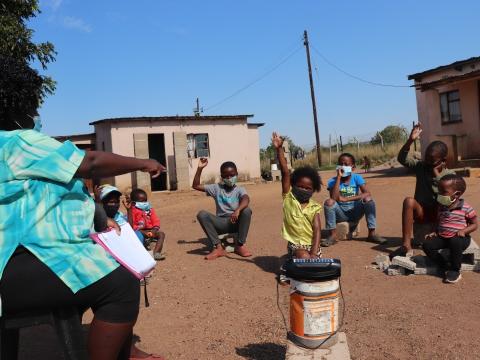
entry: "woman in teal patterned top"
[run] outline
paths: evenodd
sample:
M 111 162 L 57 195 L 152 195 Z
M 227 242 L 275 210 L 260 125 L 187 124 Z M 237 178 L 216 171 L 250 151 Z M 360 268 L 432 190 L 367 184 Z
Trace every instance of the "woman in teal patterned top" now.
M 136 171 L 148 172 L 153 176 L 158 176 L 165 168 L 155 160 L 135 159 L 97 151 L 84 152 L 68 141 L 63 144 L 33 129 L 37 125 L 32 117 L 36 113 L 39 102 L 38 93 L 28 91 L 41 79 L 37 72 L 31 69 L 25 64 L 0 56 L 0 275 L 0 290 L 3 312 L 12 313 L 33 309 L 48 309 L 60 306 L 77 306 L 80 310 L 91 307 L 95 315 L 90 328 L 88 344 L 89 358 L 93 360 L 117 359 L 120 353 L 127 355 L 130 343 L 130 336 L 138 314 L 139 302 L 139 282 L 99 246 L 92 242 L 89 235 L 93 222 L 94 204 L 81 179 L 109 177 Z

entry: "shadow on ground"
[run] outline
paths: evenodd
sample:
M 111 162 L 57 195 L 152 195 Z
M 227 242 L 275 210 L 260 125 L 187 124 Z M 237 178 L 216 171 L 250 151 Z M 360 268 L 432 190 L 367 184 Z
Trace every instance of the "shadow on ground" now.
M 286 346 L 273 343 L 260 343 L 258 344 L 248 344 L 247 346 L 240 348 L 236 348 L 236 354 L 246 359 L 253 360 L 278 360 L 285 359 L 286 350 Z
M 258 256 L 251 258 L 242 258 L 235 255 L 235 257 L 230 255 L 226 256 L 231 260 L 234 260 L 244 262 L 251 263 L 255 265 L 264 271 L 270 273 L 275 274 L 279 274 L 280 266 L 288 259 L 286 254 L 280 257 L 276 256 Z

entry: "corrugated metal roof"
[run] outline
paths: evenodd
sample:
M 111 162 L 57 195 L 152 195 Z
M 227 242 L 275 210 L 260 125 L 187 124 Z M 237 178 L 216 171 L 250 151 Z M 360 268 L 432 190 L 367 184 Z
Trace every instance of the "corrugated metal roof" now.
M 245 119 L 255 116 L 252 114 L 248 114 L 244 115 L 223 115 L 201 116 L 182 116 L 178 115 L 174 116 L 164 116 L 142 117 L 133 117 L 111 118 L 103 119 L 95 121 L 90 123 L 90 125 L 94 125 L 102 123 L 113 122 L 136 121 L 149 121 L 151 122 L 156 121 L 160 121 L 197 120 L 232 120 L 247 120 Z
M 463 60 L 456 61 L 450 64 L 446 65 L 438 66 L 438 67 L 414 74 L 408 75 L 408 80 L 417 80 L 425 75 L 437 72 L 448 69 L 459 67 L 459 68 L 472 63 L 480 61 L 480 56 L 476 57 L 473 57 Z

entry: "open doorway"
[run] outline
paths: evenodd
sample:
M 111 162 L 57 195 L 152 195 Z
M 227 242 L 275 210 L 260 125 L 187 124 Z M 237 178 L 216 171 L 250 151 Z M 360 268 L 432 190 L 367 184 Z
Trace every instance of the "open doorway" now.
M 149 157 L 156 160 L 163 165 L 167 166 L 166 162 L 165 145 L 165 139 L 164 134 L 148 134 L 148 143 Z M 163 173 L 156 178 L 151 178 L 151 187 L 152 191 L 162 191 L 167 190 L 167 173 Z

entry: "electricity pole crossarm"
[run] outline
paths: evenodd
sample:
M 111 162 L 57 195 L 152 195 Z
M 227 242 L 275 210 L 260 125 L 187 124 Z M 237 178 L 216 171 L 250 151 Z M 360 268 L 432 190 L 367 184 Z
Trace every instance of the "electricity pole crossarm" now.
M 310 52 L 307 32 L 305 29 L 304 34 L 304 44 L 306 48 L 307 61 L 308 65 L 308 71 L 309 75 L 310 87 L 313 114 L 315 131 L 318 166 L 321 167 L 322 164 L 321 159 L 321 153 L 319 133 L 317 117 L 317 114 L 315 98 L 312 73 L 311 67 Z

